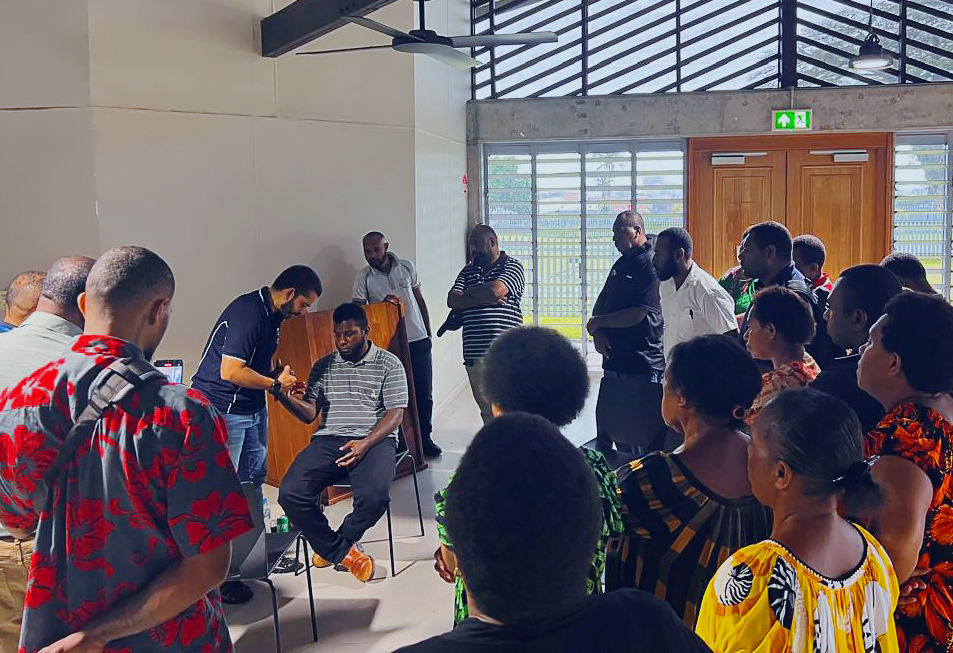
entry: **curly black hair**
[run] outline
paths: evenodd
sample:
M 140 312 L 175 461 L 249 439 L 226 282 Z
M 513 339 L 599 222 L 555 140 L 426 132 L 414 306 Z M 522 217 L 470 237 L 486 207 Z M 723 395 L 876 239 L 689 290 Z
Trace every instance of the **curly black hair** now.
M 950 393 L 953 388 L 953 308 L 942 296 L 906 291 L 896 296 L 887 303 L 882 324 L 882 347 L 900 357 L 902 370 L 909 385 L 917 391 L 927 393 Z
M 758 291 L 753 300 L 749 315 L 763 325 L 771 324 L 783 339 L 791 344 L 806 345 L 813 340 L 816 332 L 816 326 L 810 306 L 795 292 L 783 286 L 774 286 Z
M 602 526 L 602 509 L 595 478 L 582 453 L 567 440 L 553 424 L 539 416 L 512 412 L 491 421 L 478 432 L 464 455 L 446 493 L 445 524 L 466 583 L 468 594 L 484 613 L 508 625 L 525 623 L 570 609 L 585 597 L 589 566 Z
M 751 355 L 736 337 L 720 335 L 703 335 L 673 347 L 667 369 L 667 381 L 692 407 L 705 417 L 737 427 L 744 424 L 744 412 L 749 409 L 762 388 L 762 376 Z
M 588 368 L 579 351 L 564 337 L 554 330 L 542 327 L 526 326 L 508 330 L 495 340 L 484 357 L 484 396 L 504 412 L 520 411 L 542 416 L 557 426 L 562 427 L 573 421 L 582 410 L 589 392 Z

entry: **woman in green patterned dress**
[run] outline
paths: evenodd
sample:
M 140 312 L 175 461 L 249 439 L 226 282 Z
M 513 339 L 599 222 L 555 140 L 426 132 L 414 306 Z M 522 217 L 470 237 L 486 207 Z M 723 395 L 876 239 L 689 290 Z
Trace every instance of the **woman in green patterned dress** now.
M 508 331 L 496 339 L 485 356 L 484 393 L 493 406 L 494 414 L 519 411 L 540 415 L 559 427 L 565 426 L 574 420 L 582 410 L 589 392 L 589 381 L 587 365 L 573 345 L 556 331 L 542 327 L 526 326 Z M 593 471 L 601 495 L 604 514 L 602 532 L 589 570 L 588 589 L 589 594 L 601 593 L 608 539 L 623 532 L 621 506 L 613 473 L 602 454 L 582 448 L 582 452 Z M 442 578 L 456 585 L 454 624 L 468 617 L 466 594 L 462 579 L 456 570 L 453 548 L 443 523 L 445 496 L 448 485 L 435 494 L 437 528 L 441 546 L 435 553 L 435 567 Z

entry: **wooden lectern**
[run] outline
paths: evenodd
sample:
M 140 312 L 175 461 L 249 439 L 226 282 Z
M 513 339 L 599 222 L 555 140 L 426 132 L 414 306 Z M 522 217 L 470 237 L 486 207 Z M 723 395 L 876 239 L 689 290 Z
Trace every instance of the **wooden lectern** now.
M 407 335 L 401 307 L 390 303 L 365 305 L 370 331 L 369 337 L 377 346 L 385 348 L 398 357 L 404 365 L 408 382 L 409 403 L 403 419 L 402 428 L 406 442 L 420 470 L 426 468 L 423 457 Z M 292 318 L 283 323 L 277 356 L 283 363 L 291 366 L 299 381 L 305 382 L 314 363 L 334 350 L 332 310 Z M 308 445 L 319 423 L 304 425 L 268 395 L 269 434 L 267 483 L 278 486 L 297 454 Z M 331 503 L 348 496 L 346 492 L 332 488 L 328 493 Z M 398 470 L 399 477 L 410 473 L 410 462 L 407 458 Z

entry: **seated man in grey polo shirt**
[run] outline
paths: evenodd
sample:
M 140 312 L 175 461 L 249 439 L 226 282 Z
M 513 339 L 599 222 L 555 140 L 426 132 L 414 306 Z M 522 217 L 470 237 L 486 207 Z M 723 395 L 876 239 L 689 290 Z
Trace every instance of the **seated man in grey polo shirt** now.
M 0 390 L 18 385 L 20 381 L 57 358 L 66 351 L 74 338 L 83 332 L 84 318 L 78 307 L 77 298 L 85 289 L 86 279 L 95 261 L 85 257 L 71 257 L 57 260 L 45 274 L 35 311 L 17 328 L 0 335 Z M 25 597 L 26 581 L 33 550 L 33 538 L 18 542 L 6 531 L 0 528 L 0 575 L 6 582 L 0 585 L 0 651 L 17 651 Z
M 333 316 L 336 351 L 315 363 L 309 375 L 307 386 L 287 393 L 279 389 L 272 393 L 294 416 L 309 425 L 321 416 L 321 422 L 309 445 L 298 454 L 281 483 L 278 501 L 295 527 L 301 530 L 315 551 L 314 564 L 319 567 L 341 565 L 363 582 L 370 580 L 375 563 L 360 547 L 359 540 L 385 513 L 389 500 L 389 486 L 395 475 L 397 432 L 408 404 L 407 379 L 402 363 L 395 355 L 374 345 L 368 338 L 369 330 L 366 314 L 361 306 L 349 302 L 335 309 Z M 350 478 L 354 509 L 343 521 L 337 531 L 333 531 L 318 505 L 322 491 L 345 478 Z

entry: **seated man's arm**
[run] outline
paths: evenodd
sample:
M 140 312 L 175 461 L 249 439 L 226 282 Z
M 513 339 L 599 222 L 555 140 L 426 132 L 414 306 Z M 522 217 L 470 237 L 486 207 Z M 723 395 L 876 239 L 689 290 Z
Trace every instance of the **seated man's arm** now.
M 68 651 L 102 650 L 110 641 L 140 633 L 172 619 L 193 605 L 225 579 L 230 565 L 231 555 L 231 545 L 229 541 L 199 555 L 178 560 L 153 579 L 146 587 L 110 609 L 106 614 L 90 623 L 83 629 L 41 650 L 41 653 L 58 653 Z
M 332 360 L 332 356 L 326 356 L 315 363 L 309 375 L 307 384 L 300 394 L 293 388 L 290 392 L 279 391 L 275 398 L 300 421 L 306 424 L 312 424 L 317 418 L 319 413 L 318 400 L 324 396 L 325 378 Z
M 345 452 L 340 459 L 336 461 L 339 466 L 346 467 L 357 464 L 369 450 L 396 431 L 402 422 L 404 412 L 404 408 L 393 408 L 387 410 L 384 415 L 378 422 L 367 436 L 361 439 L 351 440 L 340 448 Z

